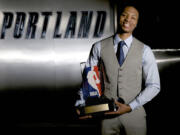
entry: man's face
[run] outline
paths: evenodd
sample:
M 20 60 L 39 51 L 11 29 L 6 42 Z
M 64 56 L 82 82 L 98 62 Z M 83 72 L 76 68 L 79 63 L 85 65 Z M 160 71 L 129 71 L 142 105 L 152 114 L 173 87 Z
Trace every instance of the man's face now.
M 132 6 L 128 6 L 127 8 L 126 6 L 124 10 L 120 16 L 120 22 L 119 20 L 120 28 L 122 33 L 131 33 L 131 35 L 133 31 L 137 25 L 139 16 L 139 12 L 133 7 Z

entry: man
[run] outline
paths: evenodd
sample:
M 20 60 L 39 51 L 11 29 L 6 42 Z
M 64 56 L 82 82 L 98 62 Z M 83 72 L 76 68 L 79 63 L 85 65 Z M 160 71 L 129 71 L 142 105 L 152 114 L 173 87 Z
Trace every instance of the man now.
M 93 46 L 91 54 L 86 64 L 86 67 L 91 67 L 99 65 L 99 63 L 103 65 L 104 69 L 105 76 L 104 81 L 104 94 L 106 97 L 115 99 L 115 102 L 118 107 L 117 111 L 104 113 L 107 115 L 111 115 L 115 114 L 119 116 L 117 117 L 102 120 L 102 135 L 117 135 L 121 134 L 132 135 L 146 135 L 146 114 L 144 110 L 143 105 L 155 97 L 159 93 L 160 89 L 160 82 L 158 70 L 154 55 L 152 51 L 149 47 L 138 40 L 132 36 L 134 30 L 138 24 L 139 14 L 138 10 L 133 6 L 127 5 L 129 6 L 125 6 L 121 12 L 119 12 L 119 28 L 117 34 L 104 40 L 100 41 Z M 145 88 L 141 90 L 142 80 L 143 78 L 145 81 Z M 124 103 L 117 102 L 119 98 L 123 98 Z M 86 118 L 90 118 L 93 116 L 87 116 L 81 117 L 82 119 Z

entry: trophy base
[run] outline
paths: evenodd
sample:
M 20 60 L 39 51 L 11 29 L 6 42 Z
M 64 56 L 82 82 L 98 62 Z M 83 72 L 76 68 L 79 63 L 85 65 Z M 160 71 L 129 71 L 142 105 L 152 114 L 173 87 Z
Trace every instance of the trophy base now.
M 115 100 L 110 100 L 106 98 L 102 97 L 98 98 L 100 97 L 95 97 L 97 98 L 90 98 L 86 100 L 86 105 L 87 106 L 83 107 L 83 114 L 87 115 L 88 114 L 99 115 L 104 114 L 104 112 L 112 111 L 116 111 L 116 107 L 114 101 Z
M 104 104 L 94 105 L 84 107 L 84 110 L 85 114 L 88 114 L 102 112 L 109 111 L 110 110 L 109 105 L 108 103 Z

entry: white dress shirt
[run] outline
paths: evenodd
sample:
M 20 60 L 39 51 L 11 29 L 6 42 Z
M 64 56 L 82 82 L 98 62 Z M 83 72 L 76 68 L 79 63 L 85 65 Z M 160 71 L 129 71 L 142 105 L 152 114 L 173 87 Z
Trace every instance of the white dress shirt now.
M 145 89 L 141 90 L 141 91 L 137 97 L 131 102 L 129 104 L 132 110 L 133 110 L 138 107 L 141 106 L 150 101 L 160 92 L 160 81 L 159 74 L 156 61 L 153 53 L 150 47 L 146 45 L 144 45 L 142 58 L 143 76 L 143 77 L 145 81 Z M 98 42 L 94 44 L 92 52 L 89 57 L 86 63 L 86 67 L 95 66 L 97 66 L 100 59 L 101 43 L 102 42 Z M 131 36 L 126 39 L 125 41 L 126 45 L 123 46 L 124 57 L 126 57 L 127 54 L 132 42 L 133 38 L 132 34 Z M 114 47 L 116 53 L 117 49 L 118 44 L 122 39 L 121 40 L 117 33 L 114 38 Z M 81 97 L 82 99 L 82 92 L 80 92 Z M 81 102 L 83 102 L 82 100 Z

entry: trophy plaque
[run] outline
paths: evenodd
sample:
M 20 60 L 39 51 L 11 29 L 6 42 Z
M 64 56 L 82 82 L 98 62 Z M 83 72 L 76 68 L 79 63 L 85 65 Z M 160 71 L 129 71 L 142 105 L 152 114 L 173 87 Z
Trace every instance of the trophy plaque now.
M 99 114 L 103 114 L 105 112 L 110 111 L 114 111 L 116 110 L 114 102 L 114 100 L 108 100 L 110 99 L 103 97 L 105 96 L 100 96 L 102 97 L 93 97 L 93 98 L 91 97 L 86 100 L 86 106 L 84 108 L 84 113 L 85 115 L 90 114 L 95 114 L 93 115 Z

